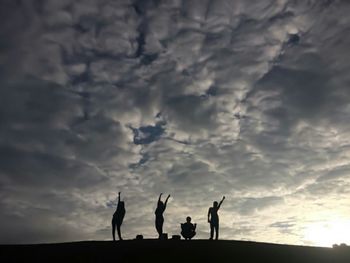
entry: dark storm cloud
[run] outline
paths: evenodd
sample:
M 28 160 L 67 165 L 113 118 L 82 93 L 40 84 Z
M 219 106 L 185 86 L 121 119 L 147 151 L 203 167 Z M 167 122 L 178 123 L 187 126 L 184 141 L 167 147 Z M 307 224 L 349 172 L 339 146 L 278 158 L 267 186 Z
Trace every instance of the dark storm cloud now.
M 108 238 L 110 218 L 117 191 L 123 191 L 127 207 L 125 234 L 129 239 L 139 232 L 153 237 L 153 212 L 158 192 L 170 192 L 173 196 L 167 211 L 166 231 L 177 233 L 177 225 L 188 213 L 197 221 L 201 238 L 206 236 L 206 209 L 224 194 L 228 197 L 221 212 L 222 236 L 228 238 L 296 243 L 302 243 L 302 224 L 308 221 L 306 214 L 316 212 L 321 207 L 336 206 L 342 212 L 347 205 L 344 200 L 335 206 L 337 196 L 346 197 L 349 180 L 347 175 L 350 152 L 348 145 L 349 86 L 348 15 L 350 5 L 345 1 L 301 1 L 278 0 L 250 1 L 95 1 L 12 1 L 6 0 L 1 2 L 0 53 L 0 173 L 2 229 L 10 229 L 1 237 L 0 242 L 34 242 Z M 266 228 L 271 230 L 270 240 L 266 240 Z M 300 201 L 306 204 L 302 207 L 297 206 Z
M 42 153 L 27 151 L 23 151 L 11 148 L 1 147 L 0 151 L 2 158 L 0 163 L 1 167 L 1 172 L 6 181 L 20 185 L 32 185 L 34 192 L 36 187 L 40 188 L 42 187 L 60 189 L 58 188 L 75 187 L 83 187 L 87 185 L 95 184 L 103 178 L 98 170 L 88 166 L 85 164 L 72 160 L 62 159 L 61 157 L 51 156 L 47 153 Z M 67 180 L 71 181 L 69 185 L 67 185 Z

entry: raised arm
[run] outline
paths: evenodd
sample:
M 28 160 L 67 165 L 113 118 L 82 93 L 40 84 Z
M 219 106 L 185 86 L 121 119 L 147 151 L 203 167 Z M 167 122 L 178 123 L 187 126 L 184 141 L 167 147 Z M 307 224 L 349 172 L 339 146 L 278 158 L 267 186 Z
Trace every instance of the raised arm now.
M 120 202 L 120 198 L 121 192 L 118 192 L 118 204 Z
M 218 206 L 218 210 L 225 199 L 225 197 L 224 195 Z
M 159 196 L 158 202 L 162 201 L 161 200 L 161 197 L 163 193 L 162 192 Z
M 169 197 L 170 199 L 170 194 L 169 194 L 165 201 L 164 206 L 166 207 Z

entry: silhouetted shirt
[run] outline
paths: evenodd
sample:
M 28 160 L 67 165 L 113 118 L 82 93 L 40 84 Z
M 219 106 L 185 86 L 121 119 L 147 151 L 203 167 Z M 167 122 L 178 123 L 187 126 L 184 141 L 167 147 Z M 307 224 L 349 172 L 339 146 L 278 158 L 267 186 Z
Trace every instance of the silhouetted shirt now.
M 126 210 L 125 209 L 124 205 L 122 205 L 118 203 L 117 209 L 116 210 L 114 214 L 113 215 L 113 221 L 114 219 L 117 223 L 121 223 L 122 222 L 125 215 Z
M 218 222 L 219 220 L 218 213 L 219 207 L 211 207 L 209 210 L 211 218 L 211 222 L 214 223 Z
M 187 223 L 183 223 L 181 227 L 182 227 L 182 231 L 186 234 L 189 234 L 194 232 L 195 230 L 195 228 L 194 224 L 186 222 Z
M 159 216 L 163 215 L 164 212 L 166 207 L 164 204 L 158 204 L 156 209 L 155 212 L 156 215 Z

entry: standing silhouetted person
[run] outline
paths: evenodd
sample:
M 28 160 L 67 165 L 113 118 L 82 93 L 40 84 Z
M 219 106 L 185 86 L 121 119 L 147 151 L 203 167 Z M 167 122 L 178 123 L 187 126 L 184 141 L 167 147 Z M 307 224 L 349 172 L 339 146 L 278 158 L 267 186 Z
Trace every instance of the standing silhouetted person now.
M 118 203 L 117 208 L 113 215 L 112 224 L 112 231 L 113 241 L 115 241 L 115 227 L 117 227 L 117 229 L 119 240 L 123 240 L 121 236 L 121 230 L 120 230 L 125 214 L 125 206 L 124 201 L 121 201 L 120 199 L 120 195 L 121 193 L 119 191 L 118 196 Z
M 196 232 L 195 233 L 196 225 L 197 224 L 192 224 L 191 221 L 191 217 L 188 216 L 186 219 L 186 223 L 182 223 L 181 226 L 181 235 L 186 239 L 184 240 L 190 239 L 190 240 L 195 236 Z
M 163 214 L 166 208 L 167 203 L 170 196 L 169 194 L 167 198 L 166 199 L 164 204 L 161 200 L 162 193 L 161 193 L 158 200 L 157 205 L 157 207 L 155 211 L 156 218 L 155 221 L 155 226 L 157 231 L 159 235 L 159 239 L 160 239 L 163 233 L 163 227 L 164 219 Z
M 215 239 L 217 240 L 219 235 L 219 220 L 218 211 L 221 205 L 225 198 L 225 196 L 223 196 L 223 197 L 219 204 L 217 203 L 219 202 L 215 201 L 213 203 L 213 207 L 210 207 L 208 213 L 208 223 L 210 223 L 210 240 L 212 240 L 213 239 L 214 229 L 216 233 Z

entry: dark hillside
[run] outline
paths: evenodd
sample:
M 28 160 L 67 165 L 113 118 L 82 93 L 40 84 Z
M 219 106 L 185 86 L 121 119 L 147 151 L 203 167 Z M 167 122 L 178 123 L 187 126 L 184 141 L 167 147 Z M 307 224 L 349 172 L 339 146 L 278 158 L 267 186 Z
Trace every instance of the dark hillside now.
M 68 243 L 29 245 L 0 245 L 0 256 L 1 262 L 243 262 L 287 263 L 291 262 L 298 263 L 306 262 L 315 263 L 335 263 L 339 262 L 346 263 L 350 263 L 350 248 L 330 248 L 308 247 L 237 241 L 209 241 L 205 240 L 181 241 L 170 240 L 166 241 L 150 240 L 129 240 L 121 242 L 101 241 L 92 241 Z

